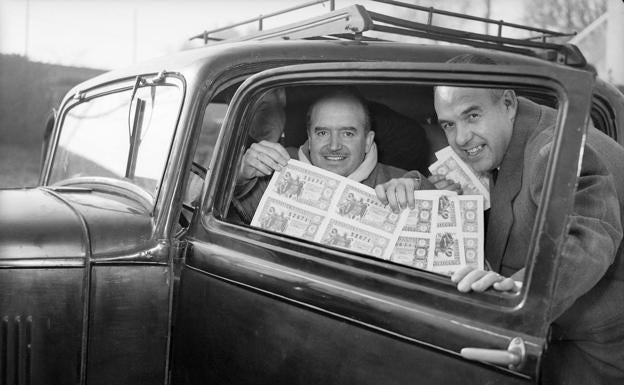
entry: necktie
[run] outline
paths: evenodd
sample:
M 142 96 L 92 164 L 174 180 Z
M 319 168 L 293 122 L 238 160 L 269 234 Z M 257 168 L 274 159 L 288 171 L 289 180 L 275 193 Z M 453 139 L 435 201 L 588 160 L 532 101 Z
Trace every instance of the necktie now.
M 499 169 L 493 169 L 491 172 L 491 180 L 495 185 L 497 178 Z
M 493 189 L 497 179 L 498 173 L 498 169 L 494 169 L 490 172 L 489 179 L 489 188 L 490 194 Z M 486 235 L 487 231 L 489 219 L 490 209 L 484 211 L 484 231 Z M 490 200 L 491 198 L 491 193 L 490 195 Z

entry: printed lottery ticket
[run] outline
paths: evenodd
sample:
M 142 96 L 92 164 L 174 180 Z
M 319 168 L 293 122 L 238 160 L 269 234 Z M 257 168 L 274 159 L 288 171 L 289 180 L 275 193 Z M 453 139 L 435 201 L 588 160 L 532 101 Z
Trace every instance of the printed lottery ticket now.
M 374 190 L 367 186 L 322 169 L 291 159 L 281 171 L 274 173 L 254 215 L 251 225 L 272 231 L 289 235 L 385 259 L 389 259 L 396 242 L 408 215 L 407 211 L 397 214 L 379 201 Z
M 318 233 L 324 216 L 315 213 L 274 198 L 269 198 L 259 211 L 258 227 L 272 231 L 286 234 L 310 240 L 314 240 Z
M 350 219 L 375 228 L 380 228 L 387 232 L 393 233 L 397 228 L 399 223 L 400 215 L 393 212 L 388 206 L 381 203 L 373 189 L 363 189 L 359 186 L 347 185 L 342 191 L 338 203 L 335 207 L 337 210 L 333 213 L 341 217 Z
M 481 195 L 459 195 L 449 192 L 424 190 L 415 192 L 415 209 L 411 210 L 390 259 L 394 262 L 443 274 L 449 275 L 466 265 L 481 269 L 484 267 L 484 230 L 483 199 Z
M 325 245 L 342 248 L 380 258 L 386 259 L 385 255 L 389 252 L 388 247 L 392 243 L 391 235 L 386 235 L 383 233 L 365 230 L 361 227 L 334 219 L 331 219 L 324 232 L 321 242 Z

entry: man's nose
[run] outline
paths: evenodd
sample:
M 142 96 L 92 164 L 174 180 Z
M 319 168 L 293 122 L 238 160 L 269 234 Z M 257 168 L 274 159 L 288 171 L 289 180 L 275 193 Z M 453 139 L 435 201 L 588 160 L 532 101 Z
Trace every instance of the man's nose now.
M 464 126 L 458 126 L 456 130 L 456 134 L 455 141 L 458 146 L 463 146 L 467 144 L 468 144 L 472 137 L 472 131 L 468 128 Z
M 334 133 L 331 133 L 330 136 L 330 141 L 329 146 L 330 144 L 330 150 L 334 151 L 340 149 L 342 146 L 340 139 L 338 134 Z

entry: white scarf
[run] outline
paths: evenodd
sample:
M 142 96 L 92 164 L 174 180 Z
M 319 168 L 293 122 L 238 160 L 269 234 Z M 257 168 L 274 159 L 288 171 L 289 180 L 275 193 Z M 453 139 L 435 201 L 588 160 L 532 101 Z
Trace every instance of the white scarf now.
M 361 182 L 368 178 L 376 166 L 378 158 L 376 144 L 373 142 L 370 149 L 366 154 L 364 159 L 360 165 L 349 175 L 346 177 L 357 182 Z M 304 144 L 299 147 L 298 152 L 298 160 L 311 165 L 309 158 L 309 145 L 307 140 Z

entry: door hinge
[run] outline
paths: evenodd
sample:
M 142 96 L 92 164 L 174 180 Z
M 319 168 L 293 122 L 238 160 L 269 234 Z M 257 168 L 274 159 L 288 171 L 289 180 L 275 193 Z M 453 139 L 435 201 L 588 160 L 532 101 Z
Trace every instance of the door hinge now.
M 175 243 L 175 248 L 174 259 L 180 262 L 184 262 L 189 249 L 191 247 L 191 243 L 185 240 L 176 240 Z

